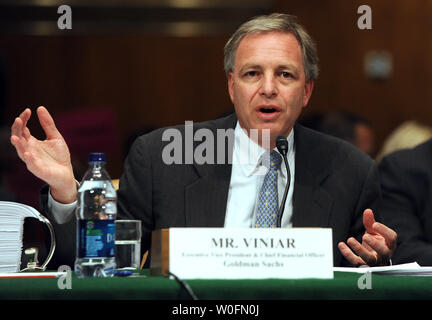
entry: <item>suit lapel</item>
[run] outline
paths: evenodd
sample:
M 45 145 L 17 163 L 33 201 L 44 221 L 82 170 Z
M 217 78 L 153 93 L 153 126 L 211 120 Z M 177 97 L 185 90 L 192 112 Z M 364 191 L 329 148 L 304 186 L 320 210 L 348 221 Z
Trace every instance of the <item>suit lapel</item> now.
M 334 198 L 332 198 L 322 185 L 323 181 L 331 174 L 331 156 L 325 148 L 316 138 L 316 134 L 300 125 L 294 126 L 295 134 L 295 146 L 296 150 L 295 161 L 295 176 L 293 200 L 293 210 L 292 221 L 293 227 L 325 227 L 329 225 L 330 214 Z
M 202 168 L 199 170 L 203 175 L 193 183 L 187 186 L 185 192 L 185 201 L 186 223 L 188 226 L 197 227 L 223 227 L 224 225 L 231 171 L 231 165 L 214 165 L 215 169 L 214 172 Z
M 227 143 L 225 149 L 225 160 L 224 164 L 204 164 L 200 165 L 195 163 L 193 165 L 199 178 L 185 188 L 185 205 L 186 225 L 193 227 L 223 227 L 225 218 L 232 166 L 228 161 L 228 154 L 233 152 L 228 149 Z M 216 151 L 217 141 L 216 129 L 234 129 L 237 119 L 234 114 L 220 120 L 217 120 L 208 128 L 214 133 L 215 159 L 217 155 Z M 195 147 L 200 143 L 196 143 Z

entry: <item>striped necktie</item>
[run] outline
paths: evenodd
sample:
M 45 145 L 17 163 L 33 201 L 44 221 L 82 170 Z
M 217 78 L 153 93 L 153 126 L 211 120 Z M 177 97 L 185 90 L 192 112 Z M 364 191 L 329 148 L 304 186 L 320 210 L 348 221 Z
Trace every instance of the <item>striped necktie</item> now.
M 278 176 L 278 170 L 281 164 L 282 158 L 280 154 L 276 151 L 272 150 L 270 154 L 270 159 L 269 170 L 265 176 L 261 189 L 259 194 L 255 227 L 259 228 L 263 228 L 276 227 L 279 204 L 278 201 L 278 188 L 277 184 Z

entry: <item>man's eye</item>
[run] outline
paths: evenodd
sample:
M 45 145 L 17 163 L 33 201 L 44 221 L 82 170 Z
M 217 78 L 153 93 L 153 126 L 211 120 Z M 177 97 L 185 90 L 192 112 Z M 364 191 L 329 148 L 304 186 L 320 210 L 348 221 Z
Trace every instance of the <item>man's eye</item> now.
M 257 74 L 257 71 L 249 71 L 244 74 L 249 77 L 253 77 L 257 76 L 258 72 Z
M 293 76 L 291 73 L 287 72 L 281 72 L 281 76 L 284 78 L 292 78 Z

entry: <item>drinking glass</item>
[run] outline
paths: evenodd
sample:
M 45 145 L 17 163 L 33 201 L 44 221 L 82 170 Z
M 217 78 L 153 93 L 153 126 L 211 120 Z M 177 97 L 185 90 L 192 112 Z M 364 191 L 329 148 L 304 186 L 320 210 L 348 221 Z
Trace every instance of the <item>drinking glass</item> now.
M 134 272 L 139 272 L 141 259 L 141 238 L 142 234 L 141 227 L 141 220 L 116 220 L 115 223 L 115 255 L 116 259 L 117 269 L 122 270 L 130 270 Z

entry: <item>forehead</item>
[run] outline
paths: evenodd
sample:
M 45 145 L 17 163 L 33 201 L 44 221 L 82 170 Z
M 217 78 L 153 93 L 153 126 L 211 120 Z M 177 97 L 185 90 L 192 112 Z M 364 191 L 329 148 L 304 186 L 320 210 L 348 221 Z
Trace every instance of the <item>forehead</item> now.
M 235 65 L 239 66 L 248 63 L 270 62 L 291 63 L 302 65 L 302 57 L 301 48 L 296 38 L 292 33 L 284 32 L 265 32 L 261 33 L 254 33 L 246 35 L 240 42 L 235 57 Z

